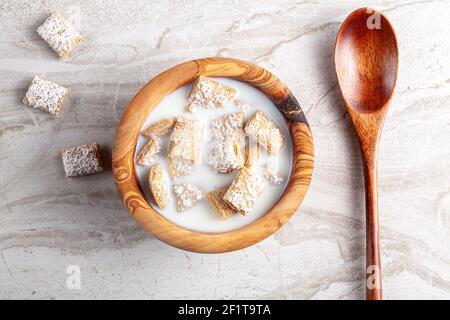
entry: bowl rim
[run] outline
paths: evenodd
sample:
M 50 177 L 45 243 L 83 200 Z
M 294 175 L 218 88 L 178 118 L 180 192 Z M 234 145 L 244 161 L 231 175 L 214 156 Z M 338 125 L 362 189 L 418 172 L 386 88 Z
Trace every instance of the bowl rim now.
M 202 253 L 215 253 L 228 252 L 244 248 L 261 241 L 271 235 L 284 225 L 296 211 L 305 196 L 311 180 L 314 161 L 314 148 L 311 130 L 299 103 L 284 83 L 267 70 L 252 63 L 230 58 L 219 57 L 193 60 L 176 65 L 159 74 L 142 87 L 132 99 L 125 110 L 117 128 L 112 153 L 112 171 L 114 180 L 120 196 L 131 215 L 144 229 L 163 242 L 183 250 Z M 204 232 L 187 229 L 170 221 L 155 210 L 148 202 L 140 187 L 137 177 L 134 161 L 135 149 L 142 126 L 149 115 L 162 99 L 180 87 L 193 81 L 200 75 L 229 78 L 250 84 L 268 96 L 281 112 L 288 124 L 292 145 L 292 166 L 290 179 L 283 193 L 270 210 L 256 220 L 240 228 L 223 232 Z

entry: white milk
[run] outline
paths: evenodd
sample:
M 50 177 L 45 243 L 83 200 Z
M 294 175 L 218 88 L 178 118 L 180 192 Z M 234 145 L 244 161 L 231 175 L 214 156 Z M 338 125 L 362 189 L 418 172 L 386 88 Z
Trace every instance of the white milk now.
M 169 192 L 170 198 L 168 206 L 163 210 L 157 208 L 150 194 L 148 184 L 148 177 L 149 167 L 144 167 L 135 163 L 139 184 L 149 202 L 160 214 L 177 225 L 193 230 L 207 232 L 220 232 L 233 230 L 244 226 L 254 221 L 263 215 L 275 204 L 282 194 L 288 182 L 292 163 L 292 147 L 288 128 L 283 116 L 269 98 L 255 88 L 242 82 L 229 79 L 217 78 L 216 80 L 237 90 L 236 99 L 251 106 L 245 110 L 236 107 L 233 102 L 229 102 L 224 108 L 214 109 L 205 109 L 199 106 L 193 114 L 185 112 L 186 99 L 191 85 L 181 87 L 165 98 L 161 102 L 152 112 L 144 124 L 142 129 L 146 128 L 151 124 L 166 117 L 185 116 L 201 120 L 205 128 L 205 142 L 203 146 L 203 161 L 196 166 L 192 175 L 179 178 L 175 181 L 172 181 L 168 172 L 166 156 L 170 134 L 163 138 L 163 150 L 155 158 L 154 163 L 159 163 L 163 168 L 169 181 Z M 226 174 L 216 174 L 213 169 L 207 162 L 207 152 L 214 141 L 210 124 L 212 120 L 222 115 L 234 112 L 245 111 L 247 120 L 257 109 L 262 111 L 276 123 L 286 138 L 285 143 L 277 157 L 270 156 L 261 146 L 256 171 L 263 175 L 263 165 L 269 161 L 275 162 L 279 171 L 285 178 L 284 182 L 278 185 L 272 185 L 267 182 L 265 189 L 259 198 L 251 215 L 245 216 L 238 214 L 224 221 L 220 220 L 205 198 L 201 200 L 191 208 L 181 212 L 177 212 L 175 198 L 172 188 L 173 184 L 188 183 L 196 185 L 206 193 L 220 187 L 230 184 L 237 172 Z M 148 139 L 141 135 L 138 139 L 135 157 Z

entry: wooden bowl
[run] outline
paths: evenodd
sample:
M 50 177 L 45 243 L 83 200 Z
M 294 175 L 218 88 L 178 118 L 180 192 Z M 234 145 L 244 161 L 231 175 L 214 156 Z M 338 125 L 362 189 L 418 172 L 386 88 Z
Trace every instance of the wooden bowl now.
M 160 74 L 144 86 L 131 101 L 124 113 L 118 126 L 112 153 L 112 169 L 115 182 L 121 198 L 133 217 L 143 228 L 162 241 L 178 248 L 190 251 L 205 253 L 216 253 L 234 251 L 254 244 L 271 235 L 287 222 L 290 217 L 294 214 L 301 203 L 309 186 L 313 169 L 314 151 L 311 131 L 302 109 L 293 95 L 283 83 L 268 71 L 252 63 L 228 58 L 209 58 L 190 61 L 176 66 Z M 172 223 L 153 209 L 145 197 L 138 183 L 134 163 L 134 157 L 138 136 L 145 120 L 162 99 L 180 87 L 191 82 L 200 75 L 211 77 L 226 77 L 247 83 L 257 88 L 270 98 L 283 114 L 288 123 L 291 136 L 293 153 L 291 176 L 286 188 L 279 200 L 267 213 L 248 225 L 232 231 L 213 233 L 193 231 Z

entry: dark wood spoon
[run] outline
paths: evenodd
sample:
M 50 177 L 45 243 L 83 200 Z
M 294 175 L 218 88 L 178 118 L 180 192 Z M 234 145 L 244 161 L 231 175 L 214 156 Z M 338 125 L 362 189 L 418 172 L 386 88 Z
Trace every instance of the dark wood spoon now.
M 335 69 L 342 96 L 360 142 L 361 151 L 365 176 L 366 192 L 366 299 L 373 300 L 382 299 L 381 268 L 378 211 L 377 186 L 378 182 L 377 171 L 377 152 L 383 124 L 396 83 L 398 68 L 398 48 L 394 29 L 385 16 L 374 10 L 366 8 L 361 8 L 350 14 L 342 25 L 337 36 L 335 52 Z

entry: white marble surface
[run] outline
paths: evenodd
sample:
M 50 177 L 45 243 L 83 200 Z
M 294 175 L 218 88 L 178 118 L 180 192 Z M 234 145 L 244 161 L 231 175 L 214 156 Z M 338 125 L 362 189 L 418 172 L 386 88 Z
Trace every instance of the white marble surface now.
M 372 5 L 384 11 L 396 28 L 400 45 L 400 71 L 397 91 L 385 126 L 380 153 L 379 192 L 385 299 L 407 298 L 450 299 L 450 44 L 449 1 L 289 1 L 84 1 L 76 4 L 72 1 L 23 1 L 1 0 L 0 7 L 0 298 L 225 298 L 354 299 L 364 297 L 364 203 L 361 165 L 357 143 L 340 99 L 333 68 L 332 55 L 336 33 L 345 16 L 358 7 Z M 219 255 L 192 254 L 169 247 L 148 235 L 131 219 L 118 197 L 109 169 L 101 175 L 65 180 L 58 151 L 61 147 L 96 141 L 111 149 L 116 125 L 128 101 L 143 84 L 160 72 L 182 61 L 207 56 L 228 56 L 253 61 L 271 70 L 291 88 L 306 111 L 314 136 L 316 155 L 315 171 L 309 192 L 294 218 L 278 233 L 257 245 L 238 252 Z M 54 8 L 74 19 L 85 40 L 69 60 L 61 63 L 34 30 Z M 23 106 L 21 100 L 33 74 L 39 74 L 69 87 L 72 93 L 64 111 L 58 119 Z M 73 264 L 81 267 L 81 290 L 71 290 L 66 287 L 66 268 Z

